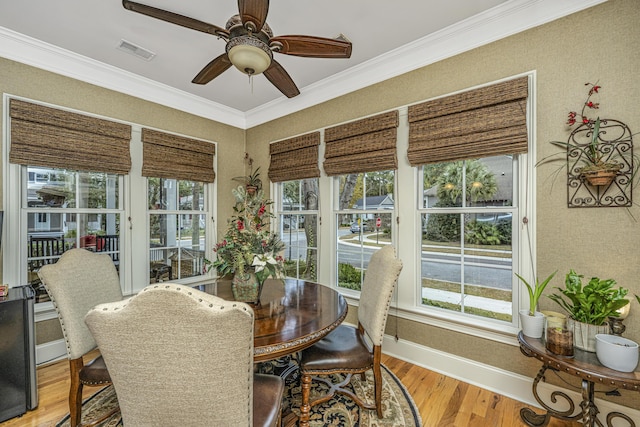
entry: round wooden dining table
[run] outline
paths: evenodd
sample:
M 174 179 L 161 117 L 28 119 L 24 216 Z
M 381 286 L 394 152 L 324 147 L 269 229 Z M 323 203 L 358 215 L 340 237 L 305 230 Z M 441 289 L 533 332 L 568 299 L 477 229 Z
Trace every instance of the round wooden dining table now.
M 343 296 L 332 288 L 309 281 L 293 279 L 270 279 L 265 281 L 259 304 L 252 306 L 255 315 L 254 336 L 254 362 L 262 362 L 279 358 L 297 352 L 314 344 L 340 325 L 347 315 L 348 306 Z M 194 286 L 195 288 L 227 300 L 233 300 L 230 280 L 219 280 L 214 283 Z

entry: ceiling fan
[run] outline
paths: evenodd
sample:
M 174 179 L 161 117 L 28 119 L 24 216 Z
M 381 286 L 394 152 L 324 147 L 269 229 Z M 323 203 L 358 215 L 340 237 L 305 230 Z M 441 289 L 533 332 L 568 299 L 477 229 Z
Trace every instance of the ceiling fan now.
M 227 22 L 224 28 L 172 12 L 128 0 L 123 0 L 123 5 L 126 9 L 161 20 L 222 38 L 227 42 L 225 52 L 211 61 L 197 74 L 192 83 L 205 85 L 221 74 L 233 65 L 242 72 L 250 76 L 263 73 L 270 82 L 288 98 L 292 98 L 300 93 L 298 88 L 284 68 L 273 57 L 273 52 L 295 56 L 321 58 L 350 58 L 353 45 L 348 40 L 340 38 L 335 39 L 300 35 L 274 36 L 266 21 L 269 5 L 269 0 L 238 0 L 239 14 L 231 17 Z

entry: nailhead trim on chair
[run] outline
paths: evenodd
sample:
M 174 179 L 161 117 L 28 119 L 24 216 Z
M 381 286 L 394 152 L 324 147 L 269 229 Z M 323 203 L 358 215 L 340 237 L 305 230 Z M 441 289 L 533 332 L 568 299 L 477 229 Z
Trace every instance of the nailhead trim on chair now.
M 202 296 L 201 292 L 193 292 L 193 289 L 188 286 L 183 286 L 170 283 L 162 283 L 164 284 L 151 285 L 144 288 L 138 295 L 149 290 L 156 289 L 166 291 L 165 295 L 174 292 L 181 293 L 189 297 L 192 302 L 196 302 L 211 312 L 217 309 L 230 311 L 232 307 L 243 312 L 248 313 L 244 316 L 250 315 L 253 316 L 253 310 L 246 304 L 233 301 L 226 301 L 214 296 L 210 299 L 208 295 Z M 125 307 L 128 303 L 133 304 L 133 299 L 137 296 L 133 296 L 120 303 L 110 303 L 105 306 L 93 308 L 94 311 L 116 311 Z M 246 375 L 252 377 L 254 372 L 254 365 L 251 363 L 246 366 Z M 249 339 L 246 350 L 248 354 L 253 353 L 253 341 Z M 253 391 L 252 382 L 247 382 L 247 392 L 249 396 L 253 396 Z M 252 406 L 247 407 L 247 416 L 251 416 Z M 252 321 L 250 325 L 246 325 L 247 328 L 251 327 L 251 332 L 253 335 L 254 324 Z

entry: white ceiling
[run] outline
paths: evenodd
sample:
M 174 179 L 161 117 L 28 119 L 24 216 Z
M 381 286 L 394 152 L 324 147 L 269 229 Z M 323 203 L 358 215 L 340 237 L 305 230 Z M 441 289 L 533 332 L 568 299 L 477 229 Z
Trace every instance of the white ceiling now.
M 28 64 L 240 127 L 247 128 L 420 67 L 475 47 L 592 6 L 607 0 L 322 0 L 275 0 L 271 2 L 267 21 L 275 35 L 299 34 L 333 38 L 342 33 L 354 44 L 351 59 L 321 59 L 296 57 L 275 53 L 275 57 L 288 72 L 301 91 L 297 97 L 288 100 L 261 74 L 252 80 L 232 67 L 206 86 L 192 84 L 191 80 L 209 61 L 224 52 L 225 42 L 216 37 L 125 10 L 120 0 L 0 0 L 0 56 Z M 143 3 L 223 27 L 230 16 L 237 14 L 237 2 L 230 0 L 138 0 Z M 153 52 L 157 55 L 150 62 L 117 49 L 122 39 Z

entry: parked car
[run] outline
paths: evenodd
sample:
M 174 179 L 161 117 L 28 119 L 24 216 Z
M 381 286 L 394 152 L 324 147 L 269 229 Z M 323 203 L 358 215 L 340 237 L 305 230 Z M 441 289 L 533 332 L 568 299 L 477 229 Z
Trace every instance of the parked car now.
M 511 222 L 512 218 L 512 213 L 498 213 L 496 214 L 478 214 L 476 218 L 476 222 L 492 223 L 496 224 L 504 222 Z
M 357 221 L 351 224 L 350 229 L 351 233 L 358 234 L 356 233 L 360 233 L 361 228 L 360 223 L 359 225 Z M 363 223 L 362 226 L 362 231 L 364 232 L 368 231 L 368 228 L 367 223 Z

